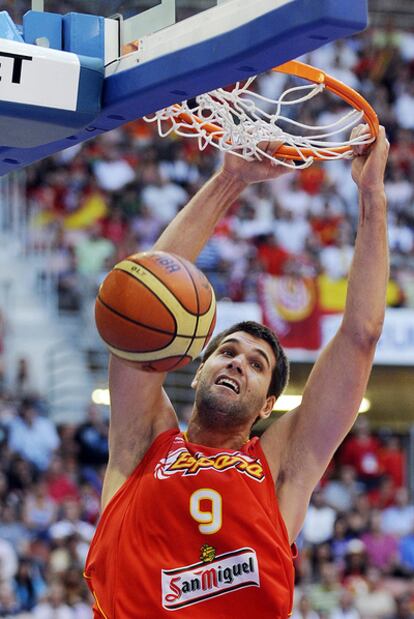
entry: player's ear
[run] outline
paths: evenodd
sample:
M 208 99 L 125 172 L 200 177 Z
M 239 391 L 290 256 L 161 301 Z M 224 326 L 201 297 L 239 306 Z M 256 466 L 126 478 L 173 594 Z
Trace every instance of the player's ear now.
M 276 396 L 272 395 L 267 397 L 264 405 L 262 409 L 259 414 L 260 419 L 267 419 L 270 415 L 271 414 L 275 404 L 276 400 Z
M 198 368 L 195 375 L 193 380 L 191 384 L 191 386 L 194 390 L 197 387 L 198 381 L 201 371 L 202 367 L 203 367 L 204 363 L 201 363 Z

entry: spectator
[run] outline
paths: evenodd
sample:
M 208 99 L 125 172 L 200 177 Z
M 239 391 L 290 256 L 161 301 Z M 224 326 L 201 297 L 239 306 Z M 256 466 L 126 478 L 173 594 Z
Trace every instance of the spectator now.
M 140 209 L 139 215 L 134 217 L 130 223 L 131 229 L 136 239 L 137 244 L 142 252 L 153 246 L 160 233 L 163 226 L 161 222 L 154 217 L 148 206 L 142 205 Z
M 367 557 L 364 544 L 360 539 L 351 539 L 348 544 L 344 559 L 344 564 L 345 566 L 342 575 L 343 576 L 342 581 L 344 586 L 355 593 L 355 592 L 365 588 L 365 576 L 367 569 Z
M 331 203 L 327 200 L 324 204 L 322 213 L 317 216 L 314 215 L 311 219 L 311 227 L 318 241 L 322 247 L 330 246 L 335 244 L 339 236 L 341 225 L 343 221 L 343 216 L 336 213 L 332 207 Z
M 25 492 L 29 490 L 36 480 L 38 475 L 35 465 L 27 460 L 25 460 L 23 456 L 13 454 L 8 463 L 8 470 L 7 474 L 9 487 L 12 495 L 17 500 L 21 499 Z
M 393 435 L 384 439 L 384 443 L 380 450 L 379 454 L 380 464 L 385 474 L 389 476 L 393 481 L 395 488 L 399 488 L 405 485 L 406 479 L 406 457 L 405 450 L 402 448 L 401 441 L 398 436 Z
M 30 611 L 38 602 L 46 590 L 46 584 L 37 565 L 31 559 L 23 557 L 19 561 L 18 569 L 14 579 L 14 590 L 17 602 L 20 609 Z
M 291 614 L 292 619 L 319 619 L 320 615 L 313 609 L 312 604 L 308 595 L 303 594 L 300 599 L 296 609 L 294 610 L 292 616 Z
M 25 398 L 21 404 L 18 416 L 13 419 L 10 423 L 8 445 L 10 450 L 20 455 L 33 464 L 40 470 L 45 470 L 49 463 L 53 453 L 59 447 L 59 438 L 55 426 L 50 420 L 45 417 L 40 416 L 37 410 L 36 401 L 31 398 Z
M 311 501 L 302 530 L 303 540 L 308 544 L 319 544 L 328 540 L 332 537 L 336 515 L 334 510 L 326 504 L 322 492 L 318 489 L 313 492 Z
M 280 215 L 274 225 L 276 242 L 285 251 L 292 254 L 302 254 L 305 248 L 306 242 L 311 233 L 311 229 L 309 223 L 305 217 L 295 217 L 291 210 L 281 210 Z
M 323 613 L 328 616 L 338 605 L 341 594 L 341 587 L 338 578 L 338 571 L 336 567 L 333 563 L 324 563 L 321 567 L 321 578 L 319 583 L 316 583 L 310 586 L 309 591 L 310 600 L 315 610 L 321 614 Z
M 31 531 L 33 536 L 47 536 L 50 525 L 56 520 L 57 514 L 57 508 L 55 503 L 50 497 L 48 493 L 48 487 L 43 478 L 34 485 L 32 490 L 27 493 L 24 499 L 23 506 L 23 520 L 29 531 Z
M 382 513 L 382 522 L 381 527 L 383 532 L 397 537 L 401 537 L 409 534 L 414 528 L 414 507 L 409 501 L 408 489 L 405 487 L 399 487 L 395 494 L 395 504 L 386 508 Z
M 396 488 L 393 481 L 391 477 L 387 475 L 383 475 L 379 481 L 377 486 L 369 491 L 367 496 L 370 504 L 373 508 L 380 509 L 384 509 L 391 506 L 395 504 Z
M 350 510 L 354 504 L 356 497 L 363 491 L 362 484 L 356 481 L 356 476 L 355 469 L 351 466 L 344 465 L 344 466 L 339 467 L 337 478 L 329 481 L 324 487 L 322 491 L 325 500 L 328 505 L 339 512 L 346 512 Z
M 145 186 L 141 193 L 141 197 L 143 204 L 147 206 L 151 212 L 152 216 L 164 225 L 170 222 L 174 217 L 177 212 L 188 200 L 188 194 L 181 186 L 163 178 L 159 172 L 157 171 L 153 178 L 153 182 Z
M 323 270 L 330 279 L 337 280 L 348 276 L 353 256 L 353 247 L 345 226 L 341 225 L 339 228 L 336 236 L 332 243 L 326 246 L 321 246 L 319 254 L 320 262 Z
M 366 417 L 360 416 L 357 420 L 354 426 L 354 431 L 350 438 L 346 440 L 345 444 L 341 451 L 341 463 L 353 467 L 356 471 L 359 480 L 365 484 L 369 488 L 377 487 L 382 474 L 379 458 L 380 444 L 377 438 L 372 435 L 369 429 L 369 423 Z
M 110 145 L 104 147 L 101 159 L 95 162 L 94 166 L 94 171 L 99 187 L 106 191 L 118 191 L 132 182 L 135 178 L 135 172 L 131 166 L 121 154 L 117 148 Z
M 290 254 L 279 245 L 277 243 L 273 234 L 258 236 L 257 245 L 258 258 L 262 265 L 265 272 L 274 275 L 282 275 L 286 264 L 289 259 Z
M 349 537 L 346 517 L 342 516 L 337 517 L 335 521 L 333 535 L 329 542 L 333 560 L 337 566 L 342 567 L 344 563 L 344 559 L 348 548 Z
M 92 405 L 88 408 L 87 419 L 84 423 L 80 425 L 75 434 L 75 441 L 78 446 L 78 458 L 82 466 L 98 466 L 106 463 L 108 458 L 108 422 L 104 419 L 101 411 L 96 405 Z
M 399 560 L 398 543 L 395 536 L 387 533 L 383 533 L 381 529 L 381 512 L 373 510 L 371 514 L 369 530 L 361 536 L 361 541 L 364 543 L 368 559 L 371 565 L 386 574 L 392 574 Z
M 65 602 L 65 593 L 63 585 L 57 580 L 49 585 L 45 599 L 45 600 L 36 605 L 32 610 L 32 615 L 34 619 L 75 619 L 74 613 L 70 607 Z
M 354 596 L 352 592 L 346 589 L 344 589 L 341 594 L 338 606 L 329 616 L 329 619 L 361 619 L 361 615 L 357 609 L 356 610 Z
M 395 604 L 393 596 L 386 588 L 383 583 L 380 570 L 374 567 L 370 567 L 367 571 L 366 578 L 366 589 L 364 592 L 361 588 L 356 594 L 355 599 L 355 606 L 360 613 L 362 619 L 383 619 L 390 615 L 395 610 Z
M 10 543 L 13 548 L 20 554 L 28 548 L 31 537 L 30 532 L 21 520 L 19 511 L 19 503 L 9 499 L 9 502 L 3 503 L 0 507 L 0 538 Z
M 66 500 L 62 507 L 61 517 L 49 528 L 51 539 L 60 540 L 74 535 L 78 535 L 79 543 L 78 549 L 81 559 L 87 552 L 88 546 L 93 536 L 95 529 L 91 524 L 82 519 L 81 508 L 78 502 L 71 500 Z
M 96 289 L 105 270 L 105 266 L 112 256 L 114 256 L 115 248 L 111 241 L 101 236 L 101 223 L 96 223 L 90 226 L 86 234 L 75 245 L 75 251 L 79 272 L 84 278 L 90 292 Z
M 68 472 L 65 468 L 63 460 L 60 456 L 55 454 L 51 461 L 45 476 L 48 495 L 56 503 L 60 504 L 68 500 L 72 499 L 77 501 L 79 498 L 79 491 L 76 483 L 70 476 Z

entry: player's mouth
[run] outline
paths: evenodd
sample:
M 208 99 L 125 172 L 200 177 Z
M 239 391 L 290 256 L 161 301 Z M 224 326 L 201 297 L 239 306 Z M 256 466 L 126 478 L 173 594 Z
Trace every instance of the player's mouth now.
M 240 386 L 237 381 L 227 376 L 219 376 L 215 382 L 215 384 L 226 388 L 232 391 L 238 395 L 239 393 L 240 395 Z

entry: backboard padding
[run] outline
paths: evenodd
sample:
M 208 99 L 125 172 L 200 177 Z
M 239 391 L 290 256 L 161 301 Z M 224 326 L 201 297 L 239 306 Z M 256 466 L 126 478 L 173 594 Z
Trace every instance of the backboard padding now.
M 196 17 L 202 18 L 206 39 L 183 49 L 177 48 L 141 63 L 138 55 L 130 58 L 133 64 L 123 71 L 124 61 L 120 61 L 116 71 L 105 79 L 103 93 L 102 111 L 93 122 L 77 134 L 55 142 L 34 148 L 22 149 L 0 147 L 0 175 L 117 127 L 122 124 L 174 103 L 261 72 L 311 51 L 330 41 L 348 36 L 365 28 L 367 21 L 367 0 L 349 0 L 342 2 L 335 0 L 255 0 L 253 5 L 270 9 L 256 18 L 209 38 L 207 17 L 212 11 L 229 10 L 233 7 L 236 15 L 242 15 L 247 0 L 228 0 Z M 151 47 L 151 42 L 158 39 L 173 40 L 175 34 L 186 22 L 182 22 L 150 37 L 144 43 Z

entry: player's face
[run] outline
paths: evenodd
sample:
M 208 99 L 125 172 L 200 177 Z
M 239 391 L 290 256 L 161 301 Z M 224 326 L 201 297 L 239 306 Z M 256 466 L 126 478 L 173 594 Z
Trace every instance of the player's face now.
M 266 417 L 270 414 L 275 400 L 273 396 L 267 397 L 273 369 L 276 362 L 275 356 L 271 347 L 268 343 L 245 332 L 241 331 L 230 334 L 224 339 L 216 350 L 199 369 L 194 384 L 196 388 L 196 406 L 199 416 L 207 423 L 216 425 L 235 426 L 253 422 L 258 416 Z

